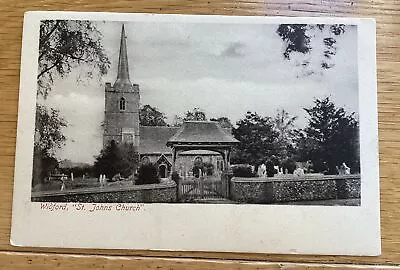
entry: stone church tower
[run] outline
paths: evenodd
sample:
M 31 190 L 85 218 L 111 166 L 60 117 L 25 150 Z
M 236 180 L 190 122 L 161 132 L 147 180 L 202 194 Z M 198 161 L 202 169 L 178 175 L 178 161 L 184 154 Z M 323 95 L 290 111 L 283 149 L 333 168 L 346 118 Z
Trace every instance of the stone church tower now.
M 118 143 L 124 142 L 131 143 L 138 147 L 140 138 L 139 133 L 139 107 L 140 97 L 138 84 L 132 84 L 129 77 L 129 72 L 127 50 L 126 39 L 124 26 L 123 24 L 121 34 L 119 58 L 117 79 L 114 84 L 108 83 L 105 84 L 105 112 L 104 125 L 103 146 L 105 147 L 112 140 Z

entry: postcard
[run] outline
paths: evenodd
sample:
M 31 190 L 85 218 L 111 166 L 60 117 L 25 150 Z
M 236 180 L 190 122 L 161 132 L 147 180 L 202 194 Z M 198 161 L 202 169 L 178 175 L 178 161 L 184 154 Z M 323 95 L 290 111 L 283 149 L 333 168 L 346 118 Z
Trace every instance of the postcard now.
M 342 255 L 380 255 L 379 187 L 375 23 L 374 19 L 337 18 L 238 17 L 232 16 L 59 12 L 26 12 L 23 33 L 11 242 L 14 246 L 238 252 Z

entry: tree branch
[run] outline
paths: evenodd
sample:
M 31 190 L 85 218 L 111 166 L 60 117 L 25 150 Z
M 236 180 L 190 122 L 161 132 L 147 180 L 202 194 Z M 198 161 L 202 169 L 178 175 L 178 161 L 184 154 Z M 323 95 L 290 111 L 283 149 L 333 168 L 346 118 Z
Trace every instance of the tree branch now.
M 54 64 L 49 67 L 48 67 L 43 70 L 38 74 L 37 79 L 38 79 L 43 75 L 55 67 L 59 62 L 60 61 L 56 61 Z
M 47 40 L 49 40 L 50 37 L 54 32 L 57 28 L 60 22 L 60 21 L 57 20 L 55 24 L 48 34 L 42 39 L 40 40 L 39 45 L 39 50 Z

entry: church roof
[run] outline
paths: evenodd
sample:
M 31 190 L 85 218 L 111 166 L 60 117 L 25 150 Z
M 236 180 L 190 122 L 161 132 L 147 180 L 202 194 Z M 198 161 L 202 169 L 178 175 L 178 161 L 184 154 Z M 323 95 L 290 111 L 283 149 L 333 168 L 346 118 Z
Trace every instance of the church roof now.
M 180 127 L 175 127 L 153 126 L 140 126 L 140 138 L 139 151 L 141 155 L 155 155 L 153 154 L 162 155 L 160 154 L 168 155 L 172 154 L 172 149 L 167 146 L 167 142 L 180 130 Z M 184 155 L 215 155 L 216 153 L 212 151 L 204 150 L 193 150 L 182 153 Z M 222 129 L 222 131 L 230 137 L 230 129 Z
M 214 121 L 188 121 L 183 123 L 182 127 L 177 131 L 175 135 L 168 140 L 167 144 L 170 145 L 174 143 L 198 143 L 221 144 L 234 144 L 239 142 L 231 134 L 222 129 L 218 123 Z
M 171 148 L 167 147 L 167 141 L 177 132 L 179 128 L 177 127 L 150 126 L 140 126 L 140 139 L 139 150 L 140 154 L 167 154 L 172 153 Z

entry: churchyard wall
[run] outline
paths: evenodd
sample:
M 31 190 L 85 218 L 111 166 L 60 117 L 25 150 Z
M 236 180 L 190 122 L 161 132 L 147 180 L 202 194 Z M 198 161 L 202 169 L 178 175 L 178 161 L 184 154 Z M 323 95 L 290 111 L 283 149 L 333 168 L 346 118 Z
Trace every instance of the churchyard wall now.
M 134 185 L 130 187 L 118 188 L 109 187 L 99 188 L 94 188 L 83 190 L 72 190 L 45 192 L 33 192 L 31 198 L 32 202 L 71 202 L 94 203 L 134 203 L 138 202 L 143 203 L 165 203 L 176 202 L 177 198 L 176 183 L 172 181 L 165 182 L 167 183 L 140 185 Z
M 292 175 L 267 178 L 253 178 L 235 177 L 231 179 L 230 194 L 230 199 L 234 201 L 249 203 L 274 203 L 296 201 L 329 200 L 338 199 L 353 199 L 360 198 L 361 194 L 361 188 L 360 175 L 333 175 L 329 176 L 321 175 L 296 177 Z

